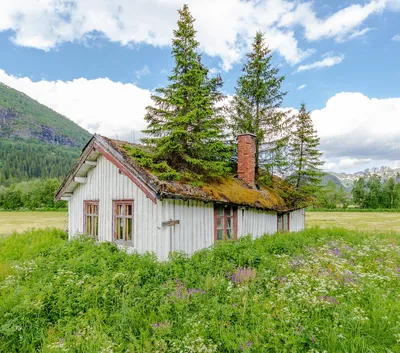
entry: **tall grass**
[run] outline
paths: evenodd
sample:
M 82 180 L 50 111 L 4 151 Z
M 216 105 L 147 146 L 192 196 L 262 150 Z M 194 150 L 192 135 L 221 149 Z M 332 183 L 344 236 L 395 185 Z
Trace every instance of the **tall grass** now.
M 202 250 L 190 258 L 180 253 L 173 254 L 168 262 L 158 262 L 153 255 L 127 255 L 111 243 L 95 244 L 90 239 L 82 238 L 68 242 L 64 233 L 58 230 L 34 231 L 0 238 L 0 348 L 0 352 L 288 352 L 399 352 L 400 332 L 400 246 L 400 234 L 392 233 L 375 235 L 339 229 L 319 229 L 313 228 L 297 234 L 280 234 L 252 240 L 248 237 L 232 242 L 221 243 L 210 249 Z

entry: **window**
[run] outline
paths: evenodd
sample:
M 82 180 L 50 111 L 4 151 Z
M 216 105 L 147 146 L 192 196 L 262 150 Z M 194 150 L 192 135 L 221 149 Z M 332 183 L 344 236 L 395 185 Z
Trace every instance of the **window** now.
M 284 213 L 282 214 L 278 214 L 277 225 L 277 231 L 281 231 L 285 232 L 286 231 L 290 231 L 290 213 Z
M 114 241 L 121 243 L 128 243 L 132 244 L 133 238 L 133 200 L 117 200 L 113 202 L 113 231 Z
M 216 206 L 214 210 L 215 224 L 215 240 L 236 239 L 237 237 L 237 208 L 220 206 Z
M 84 233 L 94 237 L 94 238 L 98 239 L 98 212 L 99 202 L 97 201 L 84 201 Z

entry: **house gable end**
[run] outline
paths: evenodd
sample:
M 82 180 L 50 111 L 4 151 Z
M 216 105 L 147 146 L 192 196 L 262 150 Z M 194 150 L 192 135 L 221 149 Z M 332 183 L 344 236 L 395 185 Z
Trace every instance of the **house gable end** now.
M 120 156 L 118 151 L 116 151 L 104 140 L 98 135 L 94 135 L 84 149 L 79 160 L 72 169 L 55 195 L 54 201 L 57 201 L 64 197 L 65 194 L 71 195 L 82 177 L 86 177 L 87 173 L 92 169 L 96 167 L 96 163 L 86 163 L 87 161 L 94 162 L 87 159 L 90 157 L 98 159 L 99 154 L 103 156 L 118 168 L 120 172 L 129 178 L 153 203 L 156 203 L 157 197 L 157 191 L 153 189 L 150 185 L 146 184 L 134 170 L 124 162 L 122 156 Z

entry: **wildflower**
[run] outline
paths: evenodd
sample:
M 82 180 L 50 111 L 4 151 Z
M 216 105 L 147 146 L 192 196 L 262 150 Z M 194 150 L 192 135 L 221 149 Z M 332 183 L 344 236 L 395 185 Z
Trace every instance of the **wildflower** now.
M 335 248 L 330 249 L 330 252 L 335 255 L 338 256 L 342 255 L 341 254 L 341 252 L 339 248 L 337 247 L 333 247 Z
M 250 340 L 247 344 L 248 348 L 249 347 L 253 344 L 252 343 Z
M 313 334 L 311 340 L 314 344 L 315 340 L 315 336 Z
M 231 275 L 226 275 L 226 278 L 230 280 L 232 282 L 237 285 L 239 285 L 247 283 L 256 278 L 256 273 L 255 269 L 251 268 L 239 268 Z

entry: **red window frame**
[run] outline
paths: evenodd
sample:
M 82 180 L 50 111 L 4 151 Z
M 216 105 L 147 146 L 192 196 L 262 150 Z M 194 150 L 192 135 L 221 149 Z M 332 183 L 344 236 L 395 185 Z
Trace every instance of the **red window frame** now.
M 99 201 L 97 200 L 84 200 L 83 205 L 84 206 L 83 211 L 83 218 L 84 222 L 83 227 L 83 233 L 89 235 L 93 237 L 97 240 L 98 238 L 99 226 L 98 228 L 99 222 Z M 89 224 L 90 229 L 88 232 L 88 219 L 90 219 L 90 226 Z
M 277 231 L 280 232 L 290 232 L 290 213 L 278 213 L 277 216 Z M 282 221 L 280 225 L 280 216 Z M 285 221 L 285 217 L 287 217 L 286 219 L 286 223 Z M 287 228 L 286 226 L 287 224 Z
M 121 243 L 133 245 L 133 237 L 134 215 L 134 199 L 123 199 L 121 200 L 113 200 L 113 240 L 118 243 Z M 123 234 L 119 234 L 121 229 L 122 229 Z M 130 233 L 129 230 L 129 219 L 130 221 Z M 131 214 L 125 214 L 130 211 Z
M 237 211 L 237 207 L 221 205 L 214 205 L 214 241 L 230 239 L 237 240 L 237 233 L 238 225 L 237 227 L 238 220 Z M 228 229 L 233 232 L 232 237 L 227 238 Z M 222 236 L 220 236 L 221 232 L 222 229 Z

